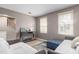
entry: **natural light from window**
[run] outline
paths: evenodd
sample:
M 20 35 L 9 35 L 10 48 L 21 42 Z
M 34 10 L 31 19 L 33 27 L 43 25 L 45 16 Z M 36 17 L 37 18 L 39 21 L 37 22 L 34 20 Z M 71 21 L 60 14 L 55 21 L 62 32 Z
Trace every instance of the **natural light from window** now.
M 59 13 L 58 16 L 58 34 L 69 35 L 73 35 L 74 34 L 73 31 L 73 11 L 66 11 L 68 12 Z
M 40 20 L 40 33 L 47 33 L 47 17 L 45 16 L 46 17 L 41 17 Z

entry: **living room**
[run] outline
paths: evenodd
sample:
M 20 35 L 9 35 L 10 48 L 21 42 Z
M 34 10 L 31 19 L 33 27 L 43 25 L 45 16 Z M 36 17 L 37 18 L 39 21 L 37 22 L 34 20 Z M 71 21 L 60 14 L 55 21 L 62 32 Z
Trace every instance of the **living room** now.
M 74 41 L 78 42 L 78 38 L 76 41 L 76 37 L 77 39 L 79 34 L 78 21 L 79 9 L 79 5 L 77 4 L 0 4 L 0 21 L 1 19 L 0 24 L 0 37 L 2 38 L 0 42 L 4 42 L 3 40 L 4 38 L 7 43 L 6 44 L 10 45 L 12 50 L 14 51 L 10 52 L 9 53 L 16 54 L 65 54 L 63 53 L 68 54 L 72 54 L 77 53 L 76 54 L 79 52 L 76 53 L 76 49 L 72 49 L 75 47 L 73 43 L 74 43 Z M 4 51 L 0 53 L 0 54 L 3 53 L 4 55 L 5 51 L 8 53 L 7 51 L 5 50 L 9 50 L 8 46 L 7 49 L 2 48 L 1 52 L 4 49 Z M 66 46 L 68 47 L 69 46 L 69 47 L 70 48 L 66 49 L 65 50 Z M 72 45 L 67 45 L 65 44 L 71 44 L 72 42 Z M 27 44 L 28 49 L 24 47 L 26 47 L 26 46 Z M 68 43 L 63 43 L 63 42 L 67 42 Z M 70 46 L 74 46 L 73 48 Z M 63 47 L 61 46 L 64 45 Z M 16 47 L 17 45 L 17 49 Z

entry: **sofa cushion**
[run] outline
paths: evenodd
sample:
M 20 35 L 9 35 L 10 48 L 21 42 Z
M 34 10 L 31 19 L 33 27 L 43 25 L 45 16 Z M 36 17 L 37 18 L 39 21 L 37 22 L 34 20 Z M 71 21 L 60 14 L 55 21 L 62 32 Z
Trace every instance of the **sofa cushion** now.
M 76 37 L 76 38 L 72 40 L 71 45 L 72 48 L 75 48 L 75 45 L 78 41 L 79 43 L 79 36 Z
M 9 51 L 9 45 L 5 39 L 1 38 L 0 39 L 0 54 L 3 53 L 4 54 L 5 53 L 9 53 L 10 49 Z

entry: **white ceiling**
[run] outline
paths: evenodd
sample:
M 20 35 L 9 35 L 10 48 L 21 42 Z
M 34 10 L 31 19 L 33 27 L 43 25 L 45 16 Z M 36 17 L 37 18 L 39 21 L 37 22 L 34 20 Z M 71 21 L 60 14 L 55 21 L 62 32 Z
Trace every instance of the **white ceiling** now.
M 53 12 L 59 10 L 69 7 L 73 6 L 73 4 L 0 4 L 0 8 L 1 7 L 12 10 L 18 12 L 26 14 L 32 16 L 36 17 L 39 16 L 45 15 L 45 14 Z M 27 13 L 29 12 L 33 13 L 31 14 Z

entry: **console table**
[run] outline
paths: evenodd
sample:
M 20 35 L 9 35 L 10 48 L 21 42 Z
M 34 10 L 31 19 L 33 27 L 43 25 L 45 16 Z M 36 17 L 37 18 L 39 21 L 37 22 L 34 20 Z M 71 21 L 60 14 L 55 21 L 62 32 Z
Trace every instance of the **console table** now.
M 31 32 L 20 32 L 20 37 L 21 41 L 26 42 L 28 42 L 34 40 L 35 35 L 34 34 L 34 33 L 30 31 Z

